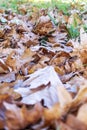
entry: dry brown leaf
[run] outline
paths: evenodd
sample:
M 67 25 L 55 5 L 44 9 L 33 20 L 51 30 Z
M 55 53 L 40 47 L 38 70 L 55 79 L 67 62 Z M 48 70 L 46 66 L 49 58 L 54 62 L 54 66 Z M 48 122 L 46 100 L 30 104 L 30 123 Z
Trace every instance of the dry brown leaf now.
M 38 102 L 39 101 L 44 100 L 44 105 L 48 107 L 48 108 L 52 107 L 55 103 L 59 102 L 59 108 L 57 108 L 54 109 L 54 107 L 50 109 L 43 112 L 45 112 L 45 118 L 47 118 L 46 120 L 48 120 L 48 119 L 49 118 L 50 121 L 51 120 L 54 118 L 58 118 L 61 116 L 57 116 L 59 115 L 63 115 L 66 114 L 70 107 L 71 106 L 72 98 L 68 91 L 66 90 L 60 80 L 56 74 L 56 73 L 53 68 L 54 67 L 48 66 L 50 67 L 47 67 L 38 71 L 37 71 L 33 74 L 29 75 L 30 78 L 25 81 L 22 85 L 22 88 L 19 88 L 15 89 L 15 91 L 21 94 L 23 98 L 21 102 L 25 103 L 26 104 L 34 104 Z M 48 113 L 55 113 L 55 111 L 55 109 L 57 109 L 59 109 L 56 111 L 58 111 L 58 115 L 57 114 L 56 117 L 55 116 L 55 115 L 51 117 L 50 118 L 48 116 L 48 114 L 51 115 Z M 40 89 L 39 90 L 39 86 L 41 86 L 44 85 L 44 88 Z M 52 79 L 56 78 L 55 79 L 55 80 Z M 27 86 L 26 88 L 24 87 Z M 48 75 L 49 73 L 49 77 Z M 50 114 L 52 115 L 54 114 Z M 41 80 L 42 79 L 44 80 Z
M 35 27 L 33 31 L 35 33 L 41 35 L 46 35 L 50 33 L 53 29 L 53 26 L 51 21 L 46 21 L 48 22 L 43 23 L 45 22 L 39 22 Z
M 7 83 L 15 81 L 16 77 L 15 79 L 15 73 L 14 72 L 10 72 L 10 73 L 4 75 L 0 75 L 0 82 L 9 82 Z
M 4 129 L 4 122 L 1 118 L 0 121 L 0 129 Z
M 10 130 L 17 130 L 22 129 L 29 125 L 29 124 L 37 122 L 41 117 L 42 115 L 42 110 L 43 110 L 41 106 L 39 104 L 35 105 L 35 106 L 32 110 L 28 110 L 24 105 L 22 108 L 17 107 L 15 104 L 10 104 L 6 102 L 3 103 L 6 110 L 5 112 L 6 118 L 5 120 L 4 118 L 5 124 L 6 122 L 5 126 Z
M 87 125 L 87 104 L 83 104 L 79 109 L 77 115 L 77 119 L 81 121 L 82 122 Z
M 28 104 L 34 104 L 42 100 L 43 98 L 44 102 L 44 105 L 48 107 L 50 107 L 57 102 L 58 102 L 57 89 L 58 84 L 59 86 L 63 86 L 63 85 L 56 73 L 53 67 L 51 66 L 47 66 L 49 67 L 46 67 L 42 69 L 40 69 L 32 74 L 26 77 L 28 78 L 28 79 L 24 81 L 21 87 L 15 89 L 15 91 L 21 94 L 23 98 L 22 101 L 23 103 Z M 38 87 L 44 85 L 46 86 L 46 88 L 41 90 L 42 91 L 38 91 Z M 37 92 L 33 93 L 32 92 L 31 90 L 35 89 L 36 88 L 37 88 Z
M 15 57 L 15 52 L 14 51 L 7 57 L 6 64 L 11 67 L 13 71 L 16 71 L 18 66 L 16 66 L 17 62 L 17 59 Z
M 0 94 L 0 103 L 2 103 L 4 101 L 11 102 L 12 101 L 11 97 L 7 94 Z
M 65 130 L 73 130 L 71 127 L 70 127 L 66 124 L 62 122 L 59 122 L 58 125 L 58 129 Z M 74 130 L 75 130 L 77 129 L 74 129 Z
M 62 109 L 61 109 L 59 104 L 56 104 L 51 108 L 50 109 L 44 108 L 43 115 L 44 120 L 45 118 L 45 123 L 49 123 L 54 120 L 61 118 L 61 117 L 63 113 L 62 114 Z
M 58 93 L 58 97 L 61 109 L 65 109 L 66 109 L 66 110 L 63 110 L 66 112 L 67 109 L 70 109 L 69 108 L 70 106 L 69 105 L 71 104 L 72 100 L 72 98 L 68 91 L 66 90 L 64 86 L 62 86 L 58 85 L 57 89 Z
M 32 52 L 31 49 L 25 49 L 24 52 L 21 57 L 21 61 L 24 63 L 31 61 L 32 61 L 32 57 L 36 54 L 33 50 Z
M 66 121 L 66 124 L 74 130 L 87 130 L 87 126 L 82 122 L 79 120 L 74 116 L 70 114 L 69 114 Z
M 1 58 L 0 61 L 0 74 L 7 73 L 9 73 L 11 70 L 12 69 L 8 66 L 6 64 Z
M 77 107 L 78 106 L 82 103 L 84 103 L 87 99 L 87 85 L 86 84 L 82 86 L 81 87 L 77 94 L 73 100 L 71 106 L 72 109 Z
M 27 13 L 26 7 L 23 5 L 19 7 L 18 6 L 18 10 L 22 15 L 23 13 L 23 15 Z
M 65 43 L 65 40 L 67 40 L 67 36 L 66 38 L 67 34 L 68 33 L 64 33 L 57 32 L 53 33 L 51 37 L 48 38 L 48 41 L 52 43 L 50 44 L 58 43 L 56 44 L 61 43 Z

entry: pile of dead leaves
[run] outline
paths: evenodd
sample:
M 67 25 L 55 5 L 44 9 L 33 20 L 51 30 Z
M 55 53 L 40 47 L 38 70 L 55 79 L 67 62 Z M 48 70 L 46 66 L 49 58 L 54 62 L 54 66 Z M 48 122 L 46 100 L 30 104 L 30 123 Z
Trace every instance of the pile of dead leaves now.
M 68 16 L 64 15 L 62 11 L 60 12 L 56 9 L 52 11 L 48 14 L 47 10 L 42 9 L 32 13 L 32 16 L 16 14 L 9 10 L 5 11 L 0 9 L 0 129 L 11 130 L 72 130 L 87 130 L 87 34 L 82 26 L 79 30 L 80 35 L 75 39 L 69 39 L 68 34 L 67 26 L 73 24 L 75 18 L 79 25 L 86 22 L 85 18 L 79 19 L 79 15 L 80 15 L 77 11 L 73 9 L 73 13 Z M 54 25 L 54 17 L 59 24 Z M 86 14 L 82 15 L 85 16 Z

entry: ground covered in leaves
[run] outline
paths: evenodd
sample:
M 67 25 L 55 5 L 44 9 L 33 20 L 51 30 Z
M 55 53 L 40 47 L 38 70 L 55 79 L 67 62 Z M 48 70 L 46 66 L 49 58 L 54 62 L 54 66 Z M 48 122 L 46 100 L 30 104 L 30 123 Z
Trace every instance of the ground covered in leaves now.
M 70 9 L 68 10 L 68 14 L 64 14 L 62 10 L 59 11 L 57 7 L 49 9 L 42 9 L 34 8 L 30 16 L 25 7 L 20 7 L 19 10 L 22 14 L 18 14 L 14 13 L 10 10 L 0 10 L 0 129 L 7 130 L 87 130 L 87 32 L 86 34 L 87 28 L 87 11 L 84 11 L 86 8 L 85 4 L 82 5 L 72 4 Z

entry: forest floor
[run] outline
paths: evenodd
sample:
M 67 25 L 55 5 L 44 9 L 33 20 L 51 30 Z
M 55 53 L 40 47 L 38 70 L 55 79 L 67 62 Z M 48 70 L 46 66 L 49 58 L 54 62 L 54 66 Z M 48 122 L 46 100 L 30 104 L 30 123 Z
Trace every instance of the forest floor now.
M 5 130 L 87 130 L 87 6 L 86 2 L 77 2 L 74 0 L 71 2 L 62 2 L 58 0 L 54 0 L 43 2 L 44 1 L 39 2 L 26 0 L 25 1 L 21 0 L 19 1 L 15 0 L 9 1 L 2 0 L 4 1 L 0 1 L 0 62 L 0 129 Z

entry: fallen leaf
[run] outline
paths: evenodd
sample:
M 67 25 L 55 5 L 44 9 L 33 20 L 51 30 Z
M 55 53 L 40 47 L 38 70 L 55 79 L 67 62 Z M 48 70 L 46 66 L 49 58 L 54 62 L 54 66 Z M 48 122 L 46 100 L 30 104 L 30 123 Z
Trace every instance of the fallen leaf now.
M 7 127 L 9 129 L 17 130 L 22 129 L 29 125 L 29 124 L 37 122 L 41 117 L 42 113 L 42 108 L 39 104 L 35 105 L 35 106 L 32 110 L 28 110 L 24 105 L 22 108 L 17 107 L 15 104 L 10 104 L 6 102 L 3 103 L 6 110 L 5 111 L 6 119 L 4 119 L 5 123 L 5 127 Z
M 7 73 L 9 73 L 11 70 L 12 69 L 8 66 L 6 64 L 1 58 L 0 61 L 0 74 Z
M 68 115 L 66 122 L 66 124 L 70 127 L 75 130 L 86 130 L 87 128 L 87 127 L 84 123 L 79 120 L 74 116 L 72 115 Z
M 81 121 L 82 122 L 87 125 L 87 115 L 86 117 L 87 110 L 87 104 L 83 104 L 79 109 L 77 115 L 77 119 Z
M 46 67 L 37 71 L 32 74 L 26 77 L 28 78 L 28 79 L 24 81 L 21 87 L 15 89 L 15 92 L 17 92 L 21 94 L 23 98 L 21 102 L 28 104 L 34 104 L 42 100 L 43 98 L 44 102 L 44 105 L 48 107 L 51 107 L 53 103 L 54 104 L 58 102 L 57 89 L 58 84 L 59 86 L 63 86 L 63 85 L 56 73 L 53 67 L 51 66 L 47 66 L 49 67 Z M 46 86 L 44 90 L 43 88 L 40 92 L 38 89 L 39 86 L 41 86 L 44 85 Z M 33 88 L 34 89 L 37 88 L 37 92 L 33 93 L 32 92 Z M 54 90 L 54 94 L 53 92 Z
M 13 72 L 11 72 L 5 75 L 0 75 L 0 82 L 11 82 L 15 81 L 16 77 L 15 79 L 15 73 Z

